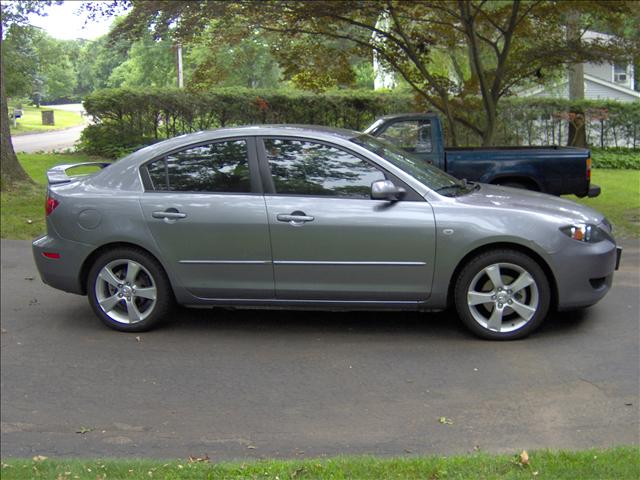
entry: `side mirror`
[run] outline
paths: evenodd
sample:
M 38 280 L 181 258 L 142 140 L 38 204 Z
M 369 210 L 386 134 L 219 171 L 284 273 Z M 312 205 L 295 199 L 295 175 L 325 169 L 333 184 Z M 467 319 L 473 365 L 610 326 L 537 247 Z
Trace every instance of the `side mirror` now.
M 406 194 L 406 189 L 396 186 L 391 180 L 380 180 L 372 183 L 371 186 L 371 199 L 377 200 L 398 201 L 402 199 Z

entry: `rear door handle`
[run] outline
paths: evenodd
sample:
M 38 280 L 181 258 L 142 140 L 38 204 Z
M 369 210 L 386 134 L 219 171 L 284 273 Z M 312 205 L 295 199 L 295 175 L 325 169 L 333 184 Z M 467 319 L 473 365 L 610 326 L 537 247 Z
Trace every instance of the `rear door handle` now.
M 290 214 L 277 214 L 276 219 L 281 222 L 287 222 L 293 225 L 298 226 L 308 222 L 314 221 L 315 217 L 307 215 L 303 212 L 299 211 L 295 211 Z
M 175 220 L 185 218 L 187 217 L 187 214 L 179 212 L 176 208 L 169 208 L 164 211 L 156 211 L 151 214 L 153 218 L 169 220 Z

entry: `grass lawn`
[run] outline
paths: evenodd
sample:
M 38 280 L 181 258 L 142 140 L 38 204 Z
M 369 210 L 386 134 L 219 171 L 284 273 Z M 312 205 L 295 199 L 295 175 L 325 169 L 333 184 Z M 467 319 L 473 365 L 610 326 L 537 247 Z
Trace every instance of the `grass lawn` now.
M 60 164 L 96 161 L 103 161 L 104 159 L 78 154 L 18 154 L 19 160 L 29 175 L 38 183 L 34 186 L 21 186 L 12 190 L 2 192 L 1 201 L 1 238 L 30 239 L 44 232 L 45 228 L 44 217 L 44 200 L 46 180 L 46 171 L 53 166 Z M 593 170 L 593 182 L 602 186 L 602 194 L 595 198 L 586 198 L 566 197 L 592 207 L 604 213 L 612 223 L 617 237 L 640 238 L 640 170 L 597 170 Z M 84 173 L 79 168 L 77 173 Z
M 12 135 L 19 135 L 25 133 L 46 132 L 44 131 L 58 130 L 67 128 L 82 124 L 84 121 L 79 112 L 73 112 L 55 109 L 55 107 L 46 107 L 44 106 L 39 109 L 32 106 L 23 106 L 23 116 L 17 120 L 17 127 L 13 128 L 13 121 L 10 122 L 10 130 Z M 55 125 L 42 125 L 41 110 L 54 110 L 54 117 Z
M 25 239 L 31 239 L 45 232 L 44 207 L 46 188 L 46 171 L 53 166 L 66 163 L 74 163 L 96 161 L 101 161 L 105 159 L 79 154 L 19 154 L 18 158 L 27 172 L 37 183 L 36 185 L 21 185 L 9 190 L 2 192 L 0 202 L 0 238 Z M 79 168 L 77 173 L 83 173 Z
M 589 206 L 605 214 L 614 226 L 614 232 L 616 236 L 631 237 L 636 238 L 640 237 L 640 170 L 593 169 L 592 174 L 592 182 L 601 186 L 602 192 L 598 197 L 581 199 L 571 196 L 567 198 Z
M 223 479 L 227 480 L 244 479 L 282 480 L 289 479 L 425 479 L 442 480 L 449 479 L 464 480 L 488 479 L 619 480 L 637 480 L 640 476 L 640 450 L 636 447 L 619 447 L 610 449 L 573 452 L 543 451 L 530 453 L 524 461 L 521 454 L 509 455 L 492 455 L 481 453 L 464 456 L 441 457 L 431 456 L 391 458 L 363 457 L 340 457 L 325 459 L 293 460 L 270 460 L 241 462 L 209 463 L 205 461 L 117 460 L 55 460 L 38 458 L 30 459 L 3 459 L 1 473 L 4 480 L 41 478 L 66 480 L 85 479 Z

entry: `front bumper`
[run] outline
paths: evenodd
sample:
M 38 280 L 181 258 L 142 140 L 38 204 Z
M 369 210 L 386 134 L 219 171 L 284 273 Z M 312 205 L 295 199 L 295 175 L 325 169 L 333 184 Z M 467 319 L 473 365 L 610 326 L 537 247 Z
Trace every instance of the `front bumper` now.
M 558 291 L 558 309 L 562 310 L 589 306 L 595 304 L 605 296 L 612 284 L 614 271 L 618 268 L 620 261 L 622 248 L 616 246 L 612 241 L 606 240 L 593 244 L 578 242 L 567 238 L 565 247 L 554 256 L 554 261 Z
M 81 243 L 65 240 L 48 235 L 44 235 L 35 239 L 32 244 L 32 250 L 36 266 L 43 282 L 51 287 L 76 294 L 85 294 L 84 287 L 81 282 L 81 271 L 84 262 L 91 252 L 93 247 Z M 58 254 L 60 258 L 48 258 L 44 253 L 53 253 Z

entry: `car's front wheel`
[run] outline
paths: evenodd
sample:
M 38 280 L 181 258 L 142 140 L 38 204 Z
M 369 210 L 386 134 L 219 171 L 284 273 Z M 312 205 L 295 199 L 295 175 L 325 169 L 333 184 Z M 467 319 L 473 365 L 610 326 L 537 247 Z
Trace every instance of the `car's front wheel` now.
M 168 280 L 164 271 L 157 261 L 145 252 L 134 248 L 119 248 L 102 253 L 95 261 L 89 273 L 87 289 L 89 302 L 93 310 L 103 323 L 109 327 L 120 331 L 135 332 L 145 331 L 155 326 L 167 315 L 173 304 L 173 294 Z
M 550 307 L 550 291 L 549 282 L 544 272 L 537 262 L 529 256 L 515 250 L 493 250 L 476 256 L 464 266 L 456 282 L 454 294 L 457 312 L 464 324 L 475 334 L 485 339 L 506 340 L 522 338 L 528 335 L 540 326 L 546 317 Z

